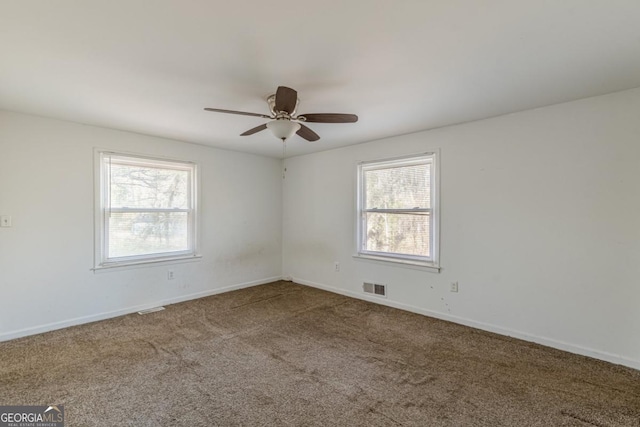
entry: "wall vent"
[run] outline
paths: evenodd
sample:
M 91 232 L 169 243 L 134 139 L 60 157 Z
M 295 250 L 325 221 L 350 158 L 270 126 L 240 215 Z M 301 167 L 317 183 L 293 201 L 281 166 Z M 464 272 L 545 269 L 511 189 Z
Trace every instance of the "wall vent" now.
M 156 307 L 144 310 L 138 312 L 139 315 L 143 315 L 159 311 L 165 310 L 166 309 L 162 306 L 158 306 L 160 307 Z
M 365 293 L 368 293 L 380 296 L 382 296 L 386 297 L 386 285 L 372 283 L 368 282 L 364 282 L 363 285 L 363 289 Z

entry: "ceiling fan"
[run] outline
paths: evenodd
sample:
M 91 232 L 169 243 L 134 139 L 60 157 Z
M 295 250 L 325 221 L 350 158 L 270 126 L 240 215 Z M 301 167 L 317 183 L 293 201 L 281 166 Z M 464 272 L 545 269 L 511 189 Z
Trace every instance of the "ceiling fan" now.
M 208 111 L 260 117 L 273 120 L 269 122 L 253 128 L 241 134 L 241 136 L 246 136 L 254 134 L 268 128 L 278 138 L 284 141 L 289 138 L 295 133 L 308 141 L 313 142 L 320 139 L 319 135 L 303 124 L 298 122 L 317 123 L 353 123 L 358 121 L 357 115 L 351 114 L 325 113 L 304 114 L 296 115 L 296 112 L 299 101 L 296 90 L 283 86 L 279 86 L 275 94 L 268 97 L 267 101 L 271 115 L 230 110 L 210 108 L 204 108 Z

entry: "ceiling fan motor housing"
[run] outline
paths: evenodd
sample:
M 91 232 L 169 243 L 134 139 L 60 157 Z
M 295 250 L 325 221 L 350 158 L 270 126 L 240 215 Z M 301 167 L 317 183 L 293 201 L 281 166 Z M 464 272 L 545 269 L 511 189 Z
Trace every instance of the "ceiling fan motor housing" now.
M 295 108 L 289 114 L 285 111 L 277 111 L 275 107 L 276 103 L 276 94 L 272 94 L 267 98 L 267 102 L 270 110 L 273 116 L 277 118 L 279 115 L 283 115 L 285 114 L 290 118 L 293 116 L 295 116 L 300 100 L 298 97 L 296 101 Z

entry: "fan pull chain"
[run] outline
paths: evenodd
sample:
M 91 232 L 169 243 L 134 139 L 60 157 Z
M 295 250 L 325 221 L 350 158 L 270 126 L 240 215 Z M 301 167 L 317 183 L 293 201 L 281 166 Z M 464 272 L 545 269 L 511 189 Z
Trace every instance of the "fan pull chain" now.
M 285 179 L 286 171 L 285 158 L 286 160 L 286 140 L 283 140 L 283 179 Z

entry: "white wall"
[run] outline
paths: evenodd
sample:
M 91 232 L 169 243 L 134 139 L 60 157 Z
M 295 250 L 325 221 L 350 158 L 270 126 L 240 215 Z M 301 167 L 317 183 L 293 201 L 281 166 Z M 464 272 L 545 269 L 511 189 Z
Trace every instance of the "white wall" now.
M 13 228 L 0 228 L 0 341 L 42 331 L 113 316 L 164 303 L 179 301 L 247 285 L 262 283 L 280 278 L 282 261 L 281 229 L 282 181 L 280 160 L 222 150 L 136 134 L 0 111 L 0 215 L 12 215 Z M 94 147 L 169 157 L 199 162 L 201 174 L 201 251 L 203 256 L 200 261 L 93 272 L 93 226 L 94 192 L 93 175 Z M 167 280 L 168 269 L 175 271 L 175 280 Z
M 284 191 L 283 226 L 284 254 L 283 275 L 300 282 L 363 298 L 362 281 L 388 284 L 388 298 L 375 301 L 639 368 L 640 356 L 640 90 L 637 89 L 584 100 L 288 159 Z M 441 274 L 354 259 L 355 195 L 356 162 L 415 153 L 436 149 L 441 149 Z M 459 293 L 449 293 L 449 282 L 459 281 Z M 334 261 L 341 262 L 341 272 L 334 272 Z
M 388 284 L 389 298 L 376 301 L 635 367 L 640 369 L 640 119 L 640 89 L 510 115 L 288 159 L 283 189 L 280 161 L 158 138 L 0 111 L 0 215 L 13 215 L 13 228 L 0 228 L 0 340 L 7 339 L 272 280 L 284 274 L 304 283 L 363 298 L 361 283 L 366 280 Z M 202 183 L 202 260 L 195 262 L 93 272 L 93 147 L 194 160 L 200 164 Z M 355 193 L 356 162 L 414 153 L 440 148 L 442 204 L 441 233 L 441 274 L 354 259 Z M 459 281 L 460 293 L 447 291 L 451 281 Z M 176 280 L 167 280 L 168 269 L 175 270 Z M 334 261 L 341 262 L 341 272 L 334 272 Z

